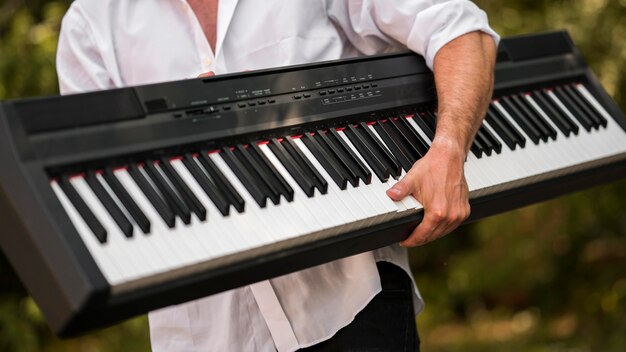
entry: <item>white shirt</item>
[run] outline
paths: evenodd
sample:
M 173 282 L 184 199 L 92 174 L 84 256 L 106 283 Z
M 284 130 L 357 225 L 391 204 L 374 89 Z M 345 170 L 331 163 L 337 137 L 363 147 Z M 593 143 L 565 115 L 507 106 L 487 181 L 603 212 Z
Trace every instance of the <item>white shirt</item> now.
M 497 42 L 499 38 L 489 27 L 485 13 L 469 1 L 417 0 L 410 1 L 392 0 L 264 0 L 223 0 L 219 2 L 216 49 L 213 53 L 191 8 L 185 0 L 76 0 L 63 20 L 57 56 L 57 68 L 62 94 L 191 78 L 208 71 L 219 74 L 400 50 L 406 47 L 424 56 L 430 68 L 438 50 L 449 41 L 471 31 L 480 30 L 492 35 Z M 291 351 L 326 340 L 352 321 L 354 317 L 381 289 L 375 262 L 387 261 L 397 264 L 410 274 L 406 251 L 397 244 L 266 281 L 149 313 L 152 347 L 153 351 Z M 423 308 L 423 302 L 416 287 L 414 298 L 416 314 Z

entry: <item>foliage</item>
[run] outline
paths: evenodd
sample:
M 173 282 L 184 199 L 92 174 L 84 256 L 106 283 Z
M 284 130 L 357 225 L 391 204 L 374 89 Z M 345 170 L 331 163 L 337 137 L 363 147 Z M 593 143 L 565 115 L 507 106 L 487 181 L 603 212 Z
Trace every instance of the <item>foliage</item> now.
M 25 2 L 13 0 L 6 0 L 0 7 L 0 99 L 30 96 L 34 95 L 51 94 L 58 91 L 54 62 L 60 21 L 68 5 L 68 1 L 62 2 L 29 1 Z
M 425 310 L 418 318 L 426 351 L 501 351 L 622 351 L 626 349 L 626 235 L 626 218 L 623 210 L 626 197 L 626 181 L 621 181 L 484 220 L 461 228 L 444 239 L 411 252 L 413 268 L 427 304 Z M 622 69 L 626 61 L 626 22 L 622 21 L 626 13 L 626 1 L 579 0 L 575 1 L 475 1 L 489 14 L 492 25 L 503 36 L 550 30 L 567 29 L 593 70 L 624 112 L 626 108 L 626 73 Z
M 0 2 L 0 99 L 5 99 L 41 95 L 58 94 L 58 85 L 54 65 L 57 42 L 61 19 L 70 3 L 70 0 L 62 1 L 28 0 L 30 1 L 8 0 Z M 60 340 L 53 335 L 33 300 L 29 297 L 4 257 L 0 254 L 0 351 L 98 351 L 149 350 L 149 340 L 146 317 L 140 317 L 111 328 L 105 329 L 76 339 Z
M 421 291 L 427 303 L 425 310 L 418 319 L 424 350 L 433 351 L 518 351 L 622 351 L 626 349 L 626 219 L 622 214 L 626 196 L 626 180 L 522 209 L 465 226 L 443 239 L 411 251 L 411 259 Z M 626 0 L 493 1 L 477 0 L 478 5 L 486 10 L 495 29 L 502 35 L 510 35 L 566 28 L 609 93 L 626 111 L 626 73 L 621 69 L 626 63 Z M 54 59 L 60 20 L 70 0 L 0 0 L 0 99 L 57 93 Z M 142 317 L 74 339 L 58 340 L 50 331 L 35 304 L 28 296 L 4 258 L 0 256 L 0 351 L 89 351 L 148 350 L 149 344 L 146 318 Z

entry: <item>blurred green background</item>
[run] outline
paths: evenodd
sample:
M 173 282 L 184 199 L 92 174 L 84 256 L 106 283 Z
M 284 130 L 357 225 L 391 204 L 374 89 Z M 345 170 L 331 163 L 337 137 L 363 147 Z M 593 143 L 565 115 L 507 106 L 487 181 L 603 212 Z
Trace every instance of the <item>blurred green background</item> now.
M 626 204 L 626 181 L 609 184 L 464 226 L 448 236 L 429 245 L 411 250 L 411 258 L 416 278 L 428 305 L 418 319 L 424 351 L 626 351 L 626 217 L 623 208 Z M 626 74 L 623 69 L 626 64 L 626 0 L 485 1 L 475 1 L 488 12 L 493 26 L 502 36 L 566 28 L 610 95 L 626 110 Z M 0 0 L 0 99 L 58 93 L 54 67 L 55 53 L 60 21 L 70 1 L 18 0 Z M 74 339 L 60 340 L 51 333 L 36 305 L 29 297 L 4 257 L 0 254 L 0 351 L 149 351 L 149 336 L 146 317 L 141 317 Z

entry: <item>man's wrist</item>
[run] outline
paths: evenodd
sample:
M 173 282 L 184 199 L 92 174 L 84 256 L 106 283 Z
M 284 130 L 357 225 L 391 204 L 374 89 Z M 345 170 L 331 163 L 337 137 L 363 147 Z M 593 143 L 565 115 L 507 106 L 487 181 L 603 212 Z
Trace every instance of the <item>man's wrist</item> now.
M 445 135 L 441 136 L 436 135 L 431 146 L 431 151 L 436 151 L 436 153 L 441 154 L 447 155 L 454 159 L 459 159 L 464 160 L 467 155 L 467 142 L 460 140 L 463 138 L 457 138 Z

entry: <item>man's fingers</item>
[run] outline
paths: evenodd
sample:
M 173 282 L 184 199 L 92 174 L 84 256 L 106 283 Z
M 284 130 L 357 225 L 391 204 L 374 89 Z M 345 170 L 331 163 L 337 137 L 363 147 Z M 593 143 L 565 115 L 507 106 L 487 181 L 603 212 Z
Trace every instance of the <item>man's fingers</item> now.
M 458 208 L 455 212 L 451 213 L 450 218 L 450 223 L 444 232 L 442 236 L 447 234 L 453 231 L 459 226 L 469 217 L 470 213 L 470 206 L 468 202 L 464 202 L 466 203 Z
M 207 71 L 209 72 L 202 73 L 197 77 L 199 78 L 206 77 L 210 77 L 215 76 L 215 73 L 212 71 Z
M 469 216 L 470 212 L 469 203 L 465 202 L 464 204 L 458 205 L 451 209 L 445 208 L 425 209 L 425 214 L 422 221 L 405 241 L 401 242 L 401 246 L 412 247 L 425 244 L 429 242 L 437 239 L 451 232 L 455 229 Z
M 406 175 L 391 188 L 386 191 L 387 195 L 392 199 L 398 201 L 413 193 L 414 186 L 410 176 Z
M 422 245 L 431 241 L 431 238 L 439 238 L 437 236 L 441 236 L 440 233 L 444 231 L 447 225 L 431 216 L 426 212 L 425 215 L 421 222 L 414 230 L 409 237 L 400 243 L 403 247 L 413 247 L 417 246 Z

